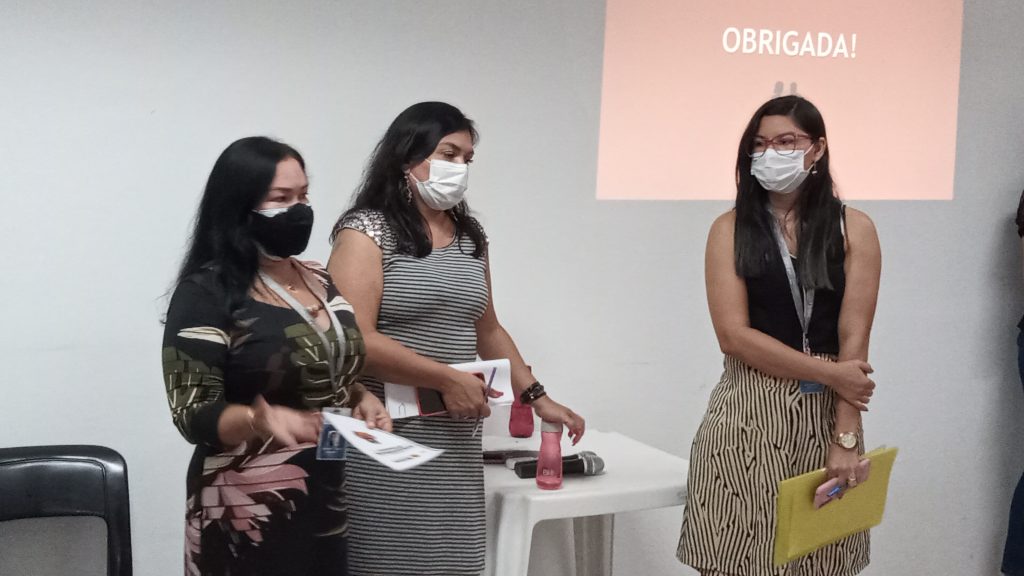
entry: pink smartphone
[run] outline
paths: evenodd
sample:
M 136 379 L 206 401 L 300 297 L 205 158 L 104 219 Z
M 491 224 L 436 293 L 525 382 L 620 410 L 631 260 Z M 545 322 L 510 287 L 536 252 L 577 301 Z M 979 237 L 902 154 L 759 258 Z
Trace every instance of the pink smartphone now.
M 842 481 L 838 478 L 832 478 L 827 481 L 818 487 L 815 492 L 813 504 L 815 509 L 818 509 L 836 498 L 841 498 L 846 491 L 852 489 L 845 485 L 845 481 Z M 867 481 L 869 476 L 870 468 L 870 460 L 864 459 L 859 462 L 857 471 L 858 485 Z

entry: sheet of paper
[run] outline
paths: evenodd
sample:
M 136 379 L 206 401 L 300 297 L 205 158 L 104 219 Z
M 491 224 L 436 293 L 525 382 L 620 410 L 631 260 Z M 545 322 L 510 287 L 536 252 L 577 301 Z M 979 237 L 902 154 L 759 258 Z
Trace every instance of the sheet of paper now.
M 502 392 L 502 396 L 498 398 L 489 398 L 488 403 L 492 406 L 512 404 L 514 397 L 511 381 L 511 371 L 509 359 L 500 359 L 449 365 L 458 370 L 479 375 L 485 383 L 490 382 L 492 389 Z M 390 383 L 385 383 L 385 401 L 386 407 L 393 419 L 397 419 L 421 415 L 417 397 L 416 388 L 412 386 Z
M 376 429 L 369 429 L 363 421 L 350 417 L 323 412 L 323 416 L 345 439 L 351 447 L 355 448 L 382 464 L 393 470 L 400 471 L 409 469 L 429 461 L 443 453 L 444 451 L 425 446 L 393 434 Z

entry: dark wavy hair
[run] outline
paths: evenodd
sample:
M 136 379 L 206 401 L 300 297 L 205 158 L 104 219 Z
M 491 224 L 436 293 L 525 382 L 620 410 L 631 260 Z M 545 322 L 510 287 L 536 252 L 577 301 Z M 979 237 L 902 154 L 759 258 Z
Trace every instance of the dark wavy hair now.
M 261 136 L 238 139 L 225 149 L 215 163 L 208 180 L 196 215 L 188 249 L 178 274 L 175 285 L 202 271 L 211 270 L 215 283 L 228 295 L 227 312 L 232 315 L 242 306 L 258 270 L 258 250 L 250 231 L 252 212 L 266 197 L 276 173 L 278 163 L 288 158 L 295 158 L 305 171 L 305 164 L 301 155 L 289 145 Z
M 779 115 L 788 117 L 816 143 L 826 136 L 824 121 L 818 109 L 809 101 L 799 96 L 791 95 L 772 99 L 759 107 L 750 120 L 740 140 L 736 162 L 737 180 L 735 240 L 735 263 L 737 274 L 743 277 L 761 276 L 766 270 L 769 262 L 780 258 L 771 227 L 771 215 L 768 210 L 769 194 L 751 173 L 752 160 L 749 154 L 763 117 Z M 797 273 L 803 286 L 810 289 L 833 289 L 828 276 L 827 260 L 830 255 L 836 255 L 842 247 L 840 231 L 841 202 L 836 194 L 830 168 L 829 148 L 827 147 L 802 184 L 797 207 L 799 220 Z
M 340 230 L 340 224 L 349 215 L 360 210 L 369 209 L 381 211 L 396 235 L 398 251 L 418 257 L 425 257 L 431 253 L 432 248 L 423 219 L 414 202 L 410 202 L 407 195 L 408 186 L 405 173 L 410 167 L 423 161 L 433 153 L 441 139 L 450 134 L 463 131 L 469 132 L 475 145 L 479 137 L 473 122 L 454 106 L 441 102 L 422 102 L 408 107 L 396 117 L 374 149 L 365 169 L 351 206 L 339 219 L 330 238 L 332 244 Z M 470 216 L 470 210 L 466 202 L 462 202 L 448 211 L 454 222 L 456 238 L 464 235 L 474 242 L 473 256 L 479 258 L 484 254 L 486 247 L 483 232 Z

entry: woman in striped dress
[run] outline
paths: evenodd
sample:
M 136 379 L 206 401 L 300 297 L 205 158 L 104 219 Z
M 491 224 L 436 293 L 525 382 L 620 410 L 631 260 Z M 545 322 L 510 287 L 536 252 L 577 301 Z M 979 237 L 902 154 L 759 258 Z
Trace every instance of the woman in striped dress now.
M 707 295 L 713 325 L 725 358 L 725 372 L 711 395 L 706 415 L 696 434 L 691 451 L 687 499 L 677 556 L 705 576 L 846 576 L 858 573 L 868 564 L 868 533 L 856 534 L 779 568 L 773 566 L 776 488 L 781 480 L 823 467 L 849 489 L 857 486 L 857 464 L 863 451 L 862 416 L 874 388 L 867 361 L 869 336 L 876 304 L 880 270 L 880 250 L 874 226 L 865 213 L 844 207 L 834 193 L 824 123 L 817 108 L 798 95 L 772 99 L 757 110 L 743 134 L 738 152 L 736 208 L 715 220 L 709 235 L 706 256 Z
M 375 149 L 351 209 L 339 219 L 333 234 L 334 247 L 328 268 L 343 295 L 352 303 L 367 347 L 366 388 L 383 397 L 382 381 L 413 385 L 441 392 L 448 415 L 397 419 L 393 427 L 397 434 L 446 451 L 442 456 L 407 472 L 391 472 L 358 454 L 351 454 L 348 466 L 351 525 L 350 568 L 352 575 L 379 576 L 480 575 L 484 566 L 485 526 L 483 472 L 480 437 L 474 434 L 475 418 L 489 415 L 483 383 L 474 376 L 449 368 L 448 364 L 503 357 L 511 360 L 513 388 L 543 420 L 563 423 L 577 442 L 585 430 L 584 419 L 546 396 L 496 316 L 492 301 L 486 236 L 462 199 L 477 135 L 473 123 L 456 108 L 441 102 L 424 102 L 408 108 L 395 119 Z

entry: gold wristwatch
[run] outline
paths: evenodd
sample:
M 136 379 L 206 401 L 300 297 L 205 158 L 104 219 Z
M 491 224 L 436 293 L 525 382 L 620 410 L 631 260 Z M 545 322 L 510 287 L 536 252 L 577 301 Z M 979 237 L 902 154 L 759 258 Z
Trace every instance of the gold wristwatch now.
M 856 448 L 858 444 L 858 438 L 856 433 L 852 432 L 845 432 L 837 434 L 834 442 L 841 447 L 848 450 Z

